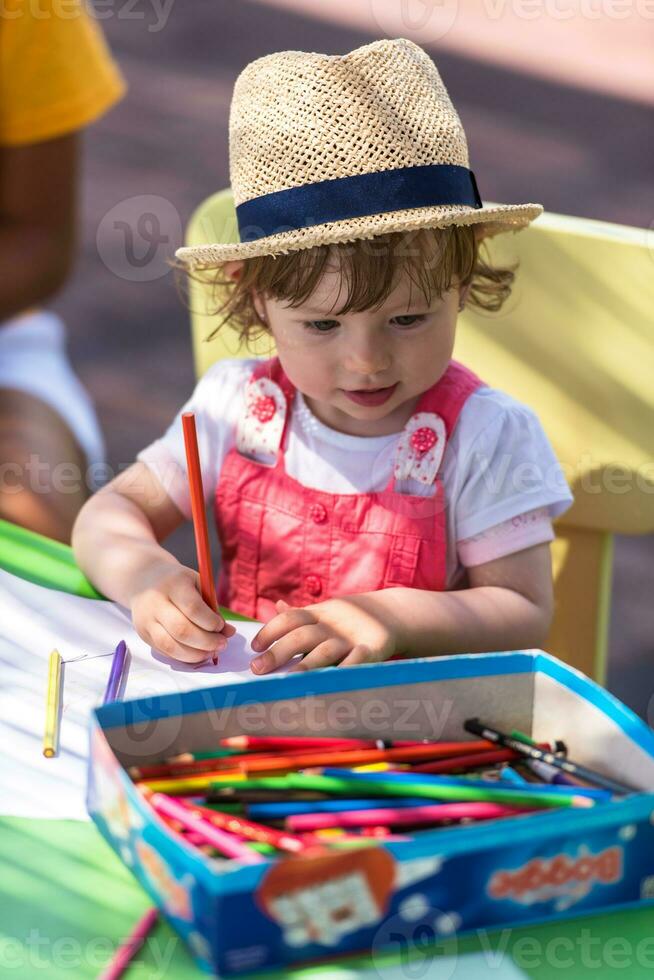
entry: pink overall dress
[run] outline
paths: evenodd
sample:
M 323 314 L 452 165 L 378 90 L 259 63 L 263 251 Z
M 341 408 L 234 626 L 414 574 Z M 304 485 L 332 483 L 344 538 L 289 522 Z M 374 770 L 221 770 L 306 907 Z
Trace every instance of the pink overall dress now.
M 465 401 L 483 382 L 464 366 L 453 360 L 437 383 L 420 397 L 415 410 L 398 439 L 392 476 L 385 490 L 369 493 L 339 494 L 308 488 L 287 474 L 284 463 L 284 447 L 295 391 L 276 357 L 257 366 L 246 388 L 244 412 L 238 426 L 235 447 L 226 454 L 215 495 L 215 517 L 222 550 L 217 592 L 220 604 L 260 621 L 268 621 L 276 612 L 274 602 L 281 598 L 293 606 L 303 606 L 339 596 L 401 586 L 429 590 L 446 589 L 446 511 L 443 485 L 438 473 L 447 439 L 451 436 Z M 409 477 L 435 487 L 432 497 L 396 492 L 395 482 Z M 252 452 L 277 458 L 272 466 L 252 458 Z

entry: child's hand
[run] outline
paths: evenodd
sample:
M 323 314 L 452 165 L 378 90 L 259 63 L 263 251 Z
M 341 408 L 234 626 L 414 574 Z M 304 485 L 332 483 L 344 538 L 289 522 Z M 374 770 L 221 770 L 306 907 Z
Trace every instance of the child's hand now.
M 264 651 L 251 662 L 251 669 L 256 673 L 266 673 L 285 664 L 298 654 L 306 654 L 296 669 L 303 670 L 340 664 L 344 666 L 388 660 L 397 650 L 397 638 L 395 629 L 387 614 L 375 600 L 374 592 L 332 599 L 300 608 L 293 608 L 282 600 L 276 602 L 277 613 L 256 635 L 251 644 L 253 651 Z
M 223 618 L 206 604 L 201 596 L 199 574 L 193 570 L 167 560 L 150 564 L 132 592 L 131 609 L 134 626 L 143 640 L 167 656 L 183 662 L 197 664 L 205 661 L 210 656 L 223 650 L 228 638 L 236 632 L 234 625 L 226 624 Z

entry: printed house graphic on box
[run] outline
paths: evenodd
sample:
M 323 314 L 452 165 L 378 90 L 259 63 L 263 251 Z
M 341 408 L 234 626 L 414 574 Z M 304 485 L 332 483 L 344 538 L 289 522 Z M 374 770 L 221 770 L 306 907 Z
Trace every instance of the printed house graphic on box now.
M 116 703 L 98 708 L 92 723 L 88 806 L 98 827 L 188 945 L 202 968 L 224 975 L 324 958 L 332 955 L 392 945 L 397 923 L 440 937 L 470 931 L 577 915 L 654 899 L 654 733 L 627 708 L 577 671 L 538 651 L 453 656 L 258 679 L 250 683 Z M 636 788 L 635 793 L 589 809 L 557 809 L 491 822 L 422 832 L 414 840 L 313 857 L 288 856 L 253 865 L 211 860 L 174 835 L 141 799 L 124 768 L 216 745 L 218 738 L 237 734 L 336 735 L 359 737 L 464 739 L 463 720 L 474 715 L 503 730 L 522 729 L 538 741 L 564 739 L 572 759 Z

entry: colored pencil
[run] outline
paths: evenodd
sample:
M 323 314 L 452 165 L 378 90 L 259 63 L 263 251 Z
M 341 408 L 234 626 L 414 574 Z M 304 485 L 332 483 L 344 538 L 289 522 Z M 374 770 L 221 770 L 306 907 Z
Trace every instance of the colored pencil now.
M 296 802 L 289 801 L 252 804 L 247 807 L 248 816 L 257 819 L 281 820 L 288 816 L 304 813 L 336 813 L 352 810 L 375 809 L 385 806 L 388 802 L 387 798 L 351 798 L 347 799 L 335 799 L 318 801 Z M 393 807 L 404 808 L 423 804 L 423 800 L 419 798 L 405 798 L 393 800 Z
M 147 935 L 154 927 L 158 920 L 158 910 L 154 908 L 147 911 L 139 921 L 127 940 L 119 946 L 110 964 L 101 974 L 99 980 L 118 980 L 126 971 L 130 963 L 141 948 Z
M 49 660 L 46 705 L 46 715 L 43 745 L 43 755 L 47 758 L 51 758 L 57 755 L 58 750 L 61 694 L 61 682 L 62 674 L 61 670 L 62 658 L 58 651 L 55 649 L 51 651 Z
M 257 789 L 249 788 L 237 790 L 236 786 L 228 787 L 223 786 L 219 789 L 214 787 L 204 795 L 203 805 L 214 806 L 222 810 L 225 802 L 238 803 L 247 807 L 253 804 L 276 802 L 301 801 L 323 801 L 329 798 L 327 794 L 319 792 L 290 790 L 289 788 L 272 790 L 267 788 Z
M 263 758 L 246 756 L 237 764 L 245 773 L 283 771 L 291 771 L 312 766 L 333 765 L 351 766 L 358 764 L 401 761 L 417 761 L 471 754 L 492 748 L 488 741 L 477 741 L 422 744 L 382 750 L 374 749 L 353 749 L 336 752 L 310 752 L 303 754 Z
M 510 749 L 490 749 L 485 751 L 464 756 L 460 756 L 446 760 L 440 760 L 415 766 L 413 771 L 427 773 L 446 773 L 462 769 L 471 769 L 506 762 L 517 761 L 520 757 L 518 753 Z
M 509 766 L 504 766 L 501 771 L 500 778 L 503 782 L 510 782 L 516 785 L 525 786 L 523 785 L 528 785 L 528 781 L 524 779 L 524 777 L 514 769 Z
M 363 772 L 377 772 L 400 771 L 407 770 L 410 768 L 408 764 L 400 763 L 378 762 L 352 766 L 352 771 Z
M 242 735 L 228 737 L 221 739 L 219 744 L 223 747 L 250 751 L 303 749 L 307 750 L 338 749 L 351 749 L 358 748 L 362 749 L 377 748 L 404 747 L 425 744 L 424 740 L 404 741 L 330 737 L 262 736 L 254 736 Z
M 214 750 L 195 752 L 183 752 L 165 759 L 163 764 L 181 764 L 196 761 L 218 758 L 222 758 L 237 754 L 241 754 L 240 750 L 225 748 L 212 749 Z
M 384 826 L 407 826 L 451 820 L 470 819 L 489 819 L 509 816 L 532 812 L 541 808 L 527 807 L 518 808 L 486 802 L 465 802 L 437 805 L 426 805 L 405 809 L 399 809 L 394 807 L 329 814 L 321 813 L 303 814 L 287 817 L 286 824 L 289 829 L 297 832 L 312 831 L 328 827 L 356 828 L 375 827 L 380 824 Z
M 102 704 L 105 704 L 117 700 L 124 673 L 126 661 L 127 649 L 125 641 L 121 640 L 117 646 L 113 654 L 110 673 Z
M 179 796 L 186 796 L 197 795 L 213 787 L 220 786 L 223 782 L 228 786 L 246 782 L 244 774 L 240 772 L 229 772 L 193 777 L 187 777 L 167 779 L 147 780 L 137 783 L 139 787 L 155 792 L 168 793 Z
M 203 839 L 205 843 L 215 848 L 226 856 L 247 864 L 260 863 L 265 859 L 245 846 L 240 840 L 233 835 L 225 832 L 206 820 L 198 808 L 186 802 L 174 799 L 161 793 L 154 793 L 149 798 L 149 802 L 157 812 L 178 821 L 184 827 Z
M 536 746 L 529 745 L 484 724 L 477 717 L 466 721 L 463 726 L 468 732 L 479 735 L 506 748 L 513 748 L 526 758 L 542 761 L 554 766 L 573 776 L 578 776 L 586 781 L 620 795 L 636 792 L 633 788 L 596 772 L 571 760 L 543 750 Z
M 545 790 L 536 794 L 524 792 L 521 788 L 487 788 L 447 785 L 431 782 L 405 782 L 379 778 L 370 780 L 366 785 L 372 794 L 383 796 L 411 796 L 454 801 L 493 802 L 525 806 L 541 805 L 545 807 L 589 807 L 594 805 L 593 800 L 579 796 L 558 795 Z M 356 793 L 361 787 L 361 782 L 352 779 L 329 776 L 292 773 L 286 776 L 290 787 L 302 788 L 323 789 L 327 792 Z
M 194 812 L 200 813 L 209 823 L 249 841 L 257 841 L 269 844 L 278 849 L 295 853 L 305 852 L 309 848 L 302 839 L 283 831 L 277 830 L 238 816 L 223 813 L 219 811 L 198 806 L 194 808 Z
M 183 412 L 182 422 L 188 473 L 192 514 L 202 597 L 206 603 L 214 612 L 218 612 L 218 608 L 210 549 L 200 462 L 194 412 Z M 213 664 L 218 662 L 217 654 L 212 654 Z
M 224 750 L 224 754 L 200 753 L 194 758 L 192 753 L 184 753 L 160 763 L 129 767 L 128 772 L 131 778 L 135 781 L 148 778 L 154 778 L 172 776 L 177 770 L 192 773 L 198 771 L 207 771 L 218 765 L 232 754 L 232 750 Z
M 384 774 L 384 779 L 409 785 L 415 782 L 445 786 L 475 787 L 483 790 L 490 787 L 513 789 L 517 785 L 512 781 L 499 779 L 493 780 L 430 774 L 410 772 L 390 772 Z M 549 785 L 545 788 L 540 783 L 521 781 L 519 785 L 523 792 L 538 795 L 545 789 L 547 793 L 566 796 L 583 796 L 592 800 L 604 801 L 611 796 L 606 790 L 556 785 Z M 374 774 L 355 772 L 351 770 L 325 767 L 321 771 L 322 775 L 352 780 L 357 779 L 365 784 L 376 778 Z
M 329 843 L 329 850 L 344 850 L 378 846 L 378 839 L 373 836 L 359 833 L 340 838 L 336 838 Z M 404 842 L 414 839 L 406 834 L 390 834 L 384 838 L 384 843 Z M 319 843 L 320 838 L 307 834 L 303 837 L 308 841 L 314 840 Z
M 229 759 L 199 760 L 193 762 L 174 764 L 163 763 L 131 768 L 129 773 L 135 782 L 146 782 L 156 779 L 181 779 L 185 777 L 204 777 L 219 776 L 225 773 L 237 773 L 242 771 L 232 764 Z

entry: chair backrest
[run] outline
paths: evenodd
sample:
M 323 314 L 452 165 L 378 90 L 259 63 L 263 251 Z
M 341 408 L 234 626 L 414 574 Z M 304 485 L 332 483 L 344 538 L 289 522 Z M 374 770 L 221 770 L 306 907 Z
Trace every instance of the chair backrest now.
M 654 357 L 654 234 L 638 229 L 547 213 L 520 234 L 503 234 L 487 243 L 493 263 L 520 264 L 511 298 L 498 314 L 478 314 L 468 310 L 461 316 L 454 355 L 491 385 L 501 388 L 532 407 L 538 414 L 560 460 L 575 497 L 574 506 L 556 522 L 557 537 L 552 547 L 556 604 L 554 622 L 545 649 L 603 682 L 607 655 L 613 533 L 640 534 L 654 531 L 654 387 L 650 378 Z M 217 358 L 252 355 L 239 347 L 236 332 L 226 323 L 211 343 L 203 340 L 219 321 L 207 311 L 207 288 L 191 283 L 193 345 L 198 376 Z M 231 192 L 228 188 L 207 199 L 192 216 L 187 233 L 187 244 L 239 240 Z M 271 345 L 263 340 L 253 352 L 269 356 Z

